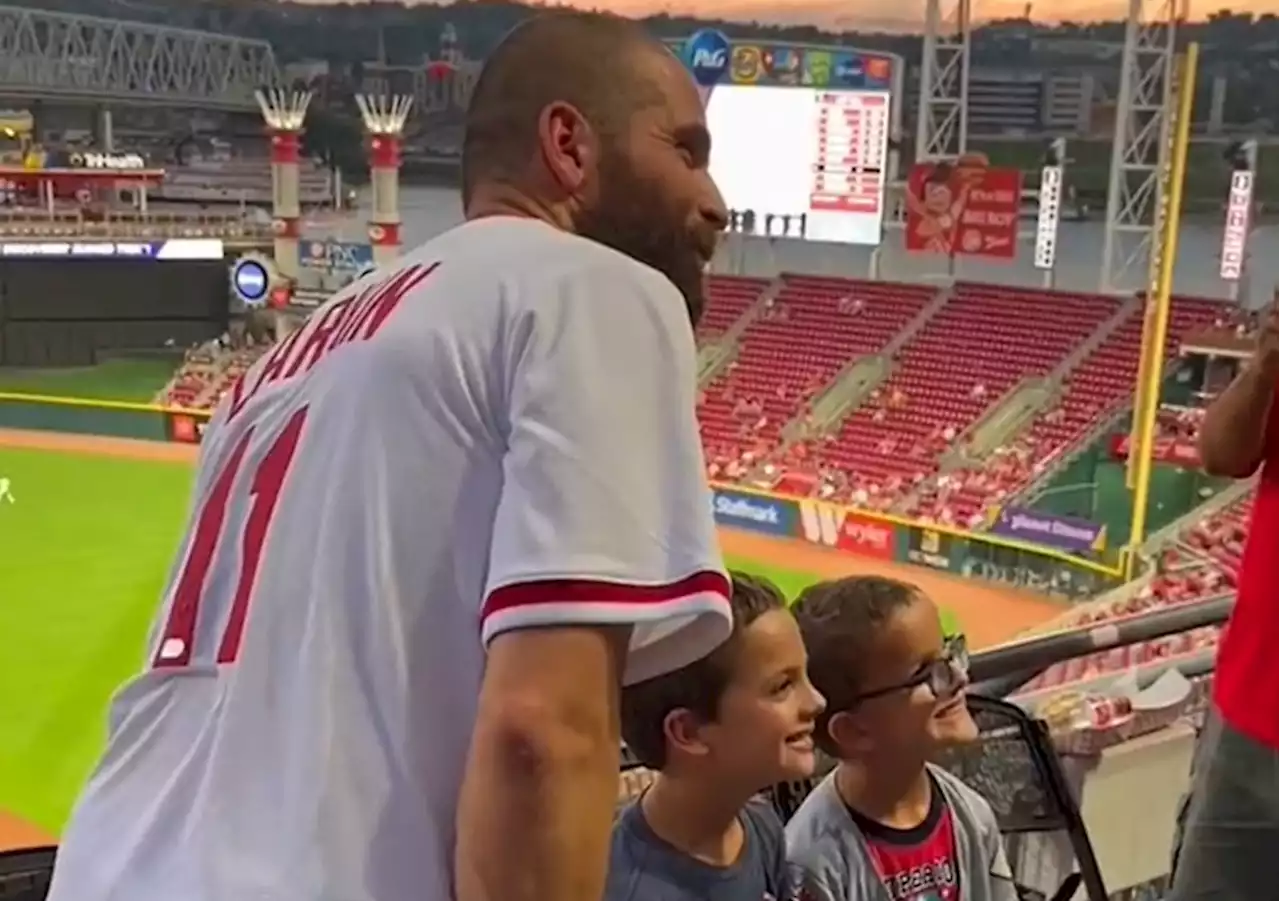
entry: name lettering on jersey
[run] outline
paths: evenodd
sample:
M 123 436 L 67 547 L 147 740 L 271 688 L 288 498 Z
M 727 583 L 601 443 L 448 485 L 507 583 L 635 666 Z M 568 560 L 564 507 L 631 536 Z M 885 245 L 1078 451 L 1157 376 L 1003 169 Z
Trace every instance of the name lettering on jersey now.
M 347 297 L 336 300 L 270 350 L 261 368 L 255 372 L 252 386 L 244 375 L 234 383 L 228 420 L 232 420 L 256 394 L 269 385 L 307 372 L 335 349 L 351 343 L 367 341 L 377 333 L 405 297 L 440 267 L 438 262 L 428 266 L 416 263 Z

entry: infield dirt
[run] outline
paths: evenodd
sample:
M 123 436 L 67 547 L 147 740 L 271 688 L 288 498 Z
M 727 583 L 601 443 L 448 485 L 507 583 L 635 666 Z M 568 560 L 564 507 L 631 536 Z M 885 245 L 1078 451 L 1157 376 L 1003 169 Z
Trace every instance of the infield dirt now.
M 971 647 L 982 648 L 1009 641 L 1018 634 L 1063 612 L 1063 605 L 1044 596 L 999 587 L 923 568 L 856 557 L 796 540 L 776 539 L 737 531 L 721 530 L 722 545 L 728 554 L 828 577 L 867 573 L 879 574 L 915 583 L 962 622 Z M 0 447 L 7 447 L 163 461 L 196 461 L 197 446 L 85 435 L 0 429 Z M 51 844 L 54 838 L 0 809 L 0 850 Z

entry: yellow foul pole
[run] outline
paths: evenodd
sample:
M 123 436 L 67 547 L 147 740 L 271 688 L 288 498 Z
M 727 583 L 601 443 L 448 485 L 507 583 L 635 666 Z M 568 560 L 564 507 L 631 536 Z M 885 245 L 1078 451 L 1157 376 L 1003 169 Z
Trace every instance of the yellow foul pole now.
M 1153 294 L 1147 299 L 1148 311 L 1144 328 L 1144 372 L 1140 368 L 1133 436 L 1130 447 L 1132 502 L 1131 529 L 1126 565 L 1127 577 L 1134 578 L 1138 551 L 1145 539 L 1155 428 L 1163 370 L 1163 350 L 1167 337 L 1175 259 L 1177 251 L 1179 222 L 1190 130 L 1199 46 L 1191 42 L 1180 61 L 1173 137 L 1164 195 L 1165 205 L 1155 248 L 1159 264 Z

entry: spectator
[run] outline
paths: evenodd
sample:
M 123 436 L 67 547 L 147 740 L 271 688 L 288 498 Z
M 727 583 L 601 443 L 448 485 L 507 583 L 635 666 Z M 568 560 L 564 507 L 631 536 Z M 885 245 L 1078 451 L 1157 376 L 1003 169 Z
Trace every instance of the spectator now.
M 623 738 L 640 763 L 659 773 L 646 793 L 622 812 L 614 828 L 605 901 L 704 901 L 708 899 L 790 899 L 781 820 L 769 804 L 752 798 L 775 783 L 808 778 L 815 768 L 813 725 L 824 704 L 806 677 L 806 649 L 780 592 L 769 582 L 734 573 L 731 601 L 734 622 L 732 636 L 711 654 L 675 672 L 636 685 L 623 693 L 621 718 Z
M 1280 651 L 1276 578 L 1277 518 L 1277 347 L 1276 310 L 1273 306 L 1259 335 L 1258 346 L 1249 364 L 1208 410 L 1200 436 L 1200 452 L 1205 469 L 1213 475 L 1246 478 L 1262 470 L 1238 581 L 1238 598 L 1219 648 L 1213 691 L 1213 706 L 1200 739 L 1189 797 L 1184 807 L 1169 901 L 1245 901 L 1276 896 L 1273 863 L 1280 832 L 1277 814 L 1277 764 Z
M 830 701 L 814 735 L 819 748 L 839 761 L 834 772 L 811 793 L 786 827 L 788 857 L 797 869 L 806 901 L 869 901 L 880 898 L 932 898 L 954 901 L 962 897 L 976 901 L 1016 901 L 1017 896 L 999 829 L 989 804 L 960 780 L 928 762 L 943 748 L 974 741 L 978 731 L 966 707 L 967 657 L 962 638 L 945 638 L 936 605 L 914 586 L 879 577 L 854 577 L 816 585 L 803 593 L 795 609 L 809 654 L 809 676 Z

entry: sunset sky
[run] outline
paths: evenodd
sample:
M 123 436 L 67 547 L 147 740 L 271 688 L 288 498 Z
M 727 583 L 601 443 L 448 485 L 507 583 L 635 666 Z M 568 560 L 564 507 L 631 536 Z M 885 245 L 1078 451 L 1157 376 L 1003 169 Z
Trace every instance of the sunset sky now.
M 887 15 L 897 19 L 923 20 L 924 3 L 920 0 L 770 0 L 594 0 L 562 0 L 567 5 L 588 8 L 608 8 L 619 13 L 641 15 L 662 11 L 747 20 L 814 23 L 831 27 L 856 28 L 854 23 Z M 1126 0 L 1069 0 L 1065 2 L 1033 1 L 1032 18 L 1048 20 L 1065 18 L 1122 19 L 1128 10 Z M 1191 14 L 1198 18 L 1227 6 L 1242 11 L 1276 11 L 1276 0 L 1236 0 L 1227 4 L 1220 0 L 1191 0 Z M 1025 0 L 973 0 L 972 11 L 976 20 L 1022 15 L 1026 5 Z M 1146 7 L 1154 12 L 1158 7 L 1158 0 L 1146 0 Z
M 881 26 L 897 30 L 919 26 L 923 19 L 924 0 L 558 0 L 565 5 L 586 8 L 605 8 L 623 14 L 641 16 L 664 11 L 674 14 L 687 14 L 747 21 L 754 20 L 775 23 L 806 23 L 839 30 L 871 30 Z M 1044 21 L 1071 19 L 1120 19 L 1126 15 L 1127 0 L 1032 0 L 1032 19 Z M 1199 19 L 1225 6 L 1242 11 L 1276 12 L 1276 0 L 1190 0 L 1192 17 Z M 1021 15 L 1026 7 L 1026 0 L 973 0 L 972 12 L 976 21 Z M 1160 8 L 1160 0 L 1145 0 L 1146 7 L 1153 13 Z

